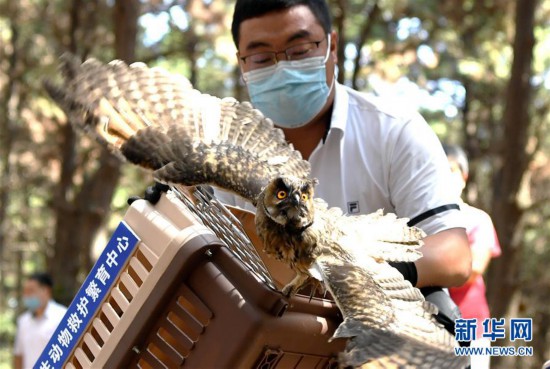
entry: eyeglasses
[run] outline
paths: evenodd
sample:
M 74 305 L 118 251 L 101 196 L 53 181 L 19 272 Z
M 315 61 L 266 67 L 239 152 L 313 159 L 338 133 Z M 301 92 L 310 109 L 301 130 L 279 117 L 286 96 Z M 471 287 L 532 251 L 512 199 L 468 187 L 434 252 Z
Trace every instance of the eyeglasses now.
M 279 54 L 285 54 L 285 60 L 291 61 L 296 60 L 301 60 L 315 55 L 315 53 L 319 48 L 320 44 L 326 39 L 326 37 L 319 41 L 312 41 L 292 46 L 282 51 L 278 51 L 262 52 L 241 57 L 240 58 L 246 66 L 246 69 L 253 70 L 268 67 L 274 65 L 281 59 L 277 58 Z

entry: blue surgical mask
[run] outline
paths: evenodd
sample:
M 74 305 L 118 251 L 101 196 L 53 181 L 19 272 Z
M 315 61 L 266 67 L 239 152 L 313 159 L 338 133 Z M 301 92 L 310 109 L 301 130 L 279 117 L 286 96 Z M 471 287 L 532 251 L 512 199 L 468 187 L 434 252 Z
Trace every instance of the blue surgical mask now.
M 330 47 L 328 47 L 326 56 L 313 57 L 301 60 L 287 61 L 280 61 L 272 66 L 244 73 L 243 78 L 247 84 L 249 94 L 253 105 L 278 126 L 284 128 L 297 128 L 306 125 L 322 110 L 334 86 L 336 75 L 334 77 L 330 87 L 326 83 L 326 65 L 330 52 Z M 328 45 L 330 45 L 330 35 L 328 35 Z
M 39 297 L 35 296 L 31 296 L 27 297 L 23 297 L 23 301 L 22 299 L 23 304 L 27 309 L 33 313 L 35 312 L 40 308 L 41 304 Z

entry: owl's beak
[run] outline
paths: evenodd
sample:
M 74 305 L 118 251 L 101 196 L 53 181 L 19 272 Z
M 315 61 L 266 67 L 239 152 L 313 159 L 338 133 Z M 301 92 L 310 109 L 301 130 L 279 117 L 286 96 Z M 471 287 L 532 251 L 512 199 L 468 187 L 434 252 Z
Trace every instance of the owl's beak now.
M 290 200 L 293 205 L 299 205 L 300 203 L 300 194 L 298 193 L 294 193 L 293 195 L 292 193 Z

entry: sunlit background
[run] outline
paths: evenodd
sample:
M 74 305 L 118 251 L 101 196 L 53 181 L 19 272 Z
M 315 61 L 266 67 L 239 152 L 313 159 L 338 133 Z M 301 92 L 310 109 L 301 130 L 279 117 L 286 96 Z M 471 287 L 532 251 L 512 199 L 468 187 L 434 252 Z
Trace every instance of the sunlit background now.
M 550 260 L 550 203 L 549 131 L 550 84 L 550 0 L 538 0 L 531 27 L 526 13 L 516 17 L 516 0 L 475 1 L 331 0 L 335 29 L 339 35 L 339 81 L 359 90 L 388 98 L 399 108 L 420 110 L 442 141 L 462 145 L 470 156 L 471 172 L 465 200 L 491 213 L 496 224 L 504 254 L 492 267 L 487 277 L 491 307 L 498 316 L 524 316 L 533 317 L 535 357 L 528 359 L 504 359 L 498 368 L 539 368 L 544 358 L 550 358 L 550 273 L 546 266 Z M 149 1 L 115 0 L 28 0 L 20 1 L 0 0 L 0 369 L 10 367 L 15 315 L 20 312 L 20 287 L 23 276 L 36 270 L 49 269 L 57 280 L 56 298 L 68 304 L 127 207 L 126 198 L 141 194 L 152 181 L 149 175 L 128 166 L 121 166 L 98 145 L 72 132 L 63 113 L 47 98 L 41 84 L 44 78 L 54 78 L 58 56 L 68 50 L 83 57 L 93 57 L 106 61 L 116 58 L 143 62 L 186 76 L 200 91 L 218 96 L 233 96 L 241 100 L 247 99 L 229 30 L 234 2 L 225 0 Z M 535 35 L 535 43 L 520 42 L 514 51 L 514 38 L 518 32 Z M 515 72 L 521 77 L 513 79 L 512 64 L 527 57 L 528 62 Z M 511 199 L 512 205 L 505 208 L 503 199 Z

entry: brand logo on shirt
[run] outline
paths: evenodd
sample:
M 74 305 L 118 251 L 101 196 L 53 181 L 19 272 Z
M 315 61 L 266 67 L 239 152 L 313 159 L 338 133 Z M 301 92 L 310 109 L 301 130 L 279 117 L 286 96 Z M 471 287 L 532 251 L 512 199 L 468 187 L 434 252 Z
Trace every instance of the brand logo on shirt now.
M 359 214 L 360 210 L 358 201 L 351 201 L 353 202 L 348 202 L 348 213 L 351 214 Z

